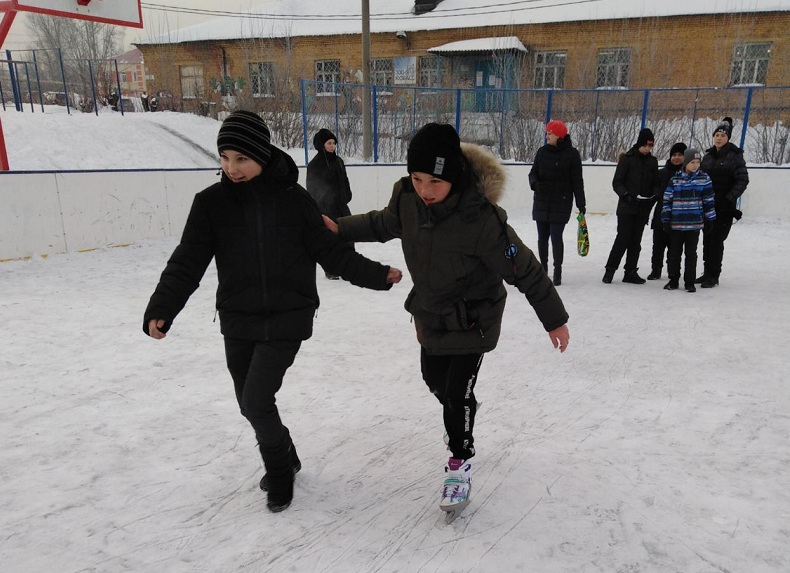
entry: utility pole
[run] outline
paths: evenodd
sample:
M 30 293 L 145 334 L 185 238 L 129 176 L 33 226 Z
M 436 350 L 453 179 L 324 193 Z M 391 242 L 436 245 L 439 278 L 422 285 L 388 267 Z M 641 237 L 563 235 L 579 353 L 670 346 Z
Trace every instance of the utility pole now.
M 370 161 L 372 157 L 372 125 L 370 78 L 370 15 L 369 0 L 362 0 L 362 60 L 363 91 L 362 112 L 363 134 L 363 156 L 366 161 Z

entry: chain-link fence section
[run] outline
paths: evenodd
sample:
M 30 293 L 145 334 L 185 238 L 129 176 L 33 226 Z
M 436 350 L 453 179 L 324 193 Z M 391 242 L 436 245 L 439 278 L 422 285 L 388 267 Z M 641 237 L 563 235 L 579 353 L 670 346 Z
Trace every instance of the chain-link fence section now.
M 338 134 L 341 155 L 349 157 L 362 157 L 362 101 L 369 96 L 372 110 L 373 158 L 375 162 L 404 162 L 410 136 L 426 122 L 446 122 L 456 126 L 463 140 L 488 147 L 504 160 L 531 162 L 537 151 L 545 142 L 545 124 L 550 119 L 560 119 L 568 125 L 572 139 L 585 161 L 615 161 L 618 153 L 632 147 L 641 127 L 650 127 L 656 135 L 655 155 L 664 158 L 675 141 L 683 141 L 701 149 L 710 148 L 713 129 L 725 115 L 735 118 L 732 142 L 744 148 L 748 162 L 758 164 L 789 164 L 790 155 L 788 118 L 790 114 L 790 88 L 689 88 L 636 90 L 486 90 L 329 84 L 304 80 L 303 85 L 302 112 L 304 117 L 305 141 L 309 144 L 313 133 L 324 126 Z

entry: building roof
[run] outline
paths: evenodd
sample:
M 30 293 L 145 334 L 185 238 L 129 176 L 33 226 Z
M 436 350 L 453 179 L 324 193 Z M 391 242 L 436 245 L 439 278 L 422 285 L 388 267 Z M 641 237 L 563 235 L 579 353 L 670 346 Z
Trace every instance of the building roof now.
M 713 14 L 779 12 L 790 12 L 790 0 L 707 0 L 690 5 L 687 0 L 492 0 L 482 3 L 478 0 L 444 0 L 431 12 L 417 16 L 413 14 L 414 0 L 373 0 L 370 4 L 370 29 L 371 33 L 467 28 L 597 20 L 630 19 L 677 16 Z M 138 45 L 255 38 L 274 38 L 352 34 L 361 34 L 361 4 L 359 0 L 332 0 L 330 10 L 326 0 L 259 0 L 258 5 L 243 15 L 217 18 L 200 24 L 136 42 Z
M 509 51 L 514 51 L 527 52 L 528 50 L 518 38 L 514 36 L 507 37 L 493 37 L 453 42 L 430 48 L 426 51 L 430 53 L 443 54 L 478 53 L 482 52 L 486 53 Z
M 143 64 L 143 56 L 142 52 L 138 49 L 134 49 L 117 56 L 116 55 L 117 64 Z

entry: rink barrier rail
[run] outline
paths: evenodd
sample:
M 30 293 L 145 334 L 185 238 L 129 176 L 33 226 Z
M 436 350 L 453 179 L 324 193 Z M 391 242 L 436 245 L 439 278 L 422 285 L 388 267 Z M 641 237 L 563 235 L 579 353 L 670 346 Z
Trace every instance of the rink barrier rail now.
M 143 240 L 180 236 L 195 193 L 220 180 L 215 168 L 189 169 L 34 171 L 12 171 L 0 173 L 0 262 L 132 245 Z M 790 217 L 790 196 L 785 189 L 790 167 L 749 167 L 750 183 L 741 205 L 746 218 L 755 217 L 786 220 Z M 387 205 L 394 181 L 407 174 L 403 164 L 348 164 L 347 168 L 353 194 L 351 209 L 353 213 L 363 213 Z M 611 187 L 615 164 L 594 163 L 583 166 L 588 214 L 607 214 L 616 211 L 617 198 Z M 530 164 L 505 163 L 508 182 L 501 204 L 506 210 L 531 209 L 532 194 L 527 185 Z M 305 184 L 306 168 L 300 166 L 300 183 Z

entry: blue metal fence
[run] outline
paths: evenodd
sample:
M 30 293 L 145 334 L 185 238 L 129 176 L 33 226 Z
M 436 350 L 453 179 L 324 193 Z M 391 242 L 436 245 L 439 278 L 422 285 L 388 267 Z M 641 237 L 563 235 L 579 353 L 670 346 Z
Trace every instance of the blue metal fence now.
M 656 135 L 655 156 L 666 157 L 672 145 L 679 140 L 702 149 L 710 147 L 713 130 L 723 117 L 729 116 L 735 119 L 732 141 L 745 150 L 747 161 L 760 164 L 790 164 L 790 87 L 677 88 L 599 90 L 545 90 L 428 88 L 408 86 L 369 86 L 346 84 L 321 84 L 322 92 L 316 92 L 316 82 L 302 81 L 302 106 L 305 148 L 317 130 L 325 126 L 338 134 L 341 153 L 348 156 L 362 157 L 361 101 L 370 96 L 373 120 L 372 161 L 377 162 L 403 162 L 410 137 L 423 124 L 433 121 L 453 123 L 463 140 L 487 146 L 505 160 L 531 162 L 538 148 L 544 144 L 544 126 L 549 119 L 559 119 L 567 124 L 573 141 L 586 161 L 615 161 L 618 153 L 632 146 L 640 129 L 649 126 Z

